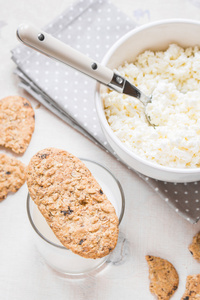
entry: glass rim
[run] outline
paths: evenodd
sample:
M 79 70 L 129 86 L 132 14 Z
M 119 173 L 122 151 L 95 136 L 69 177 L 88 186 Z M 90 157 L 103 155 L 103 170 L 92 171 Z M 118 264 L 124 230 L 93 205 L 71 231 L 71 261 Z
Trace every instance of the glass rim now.
M 83 158 L 79 158 L 82 162 L 87 161 L 95 164 L 101 167 L 107 171 L 113 178 L 117 184 L 121 195 L 121 204 L 122 202 L 120 214 L 118 219 L 119 219 L 119 226 L 123 218 L 125 209 L 125 197 L 123 189 L 120 182 L 119 181 L 108 168 L 101 164 L 95 161 L 89 159 Z M 38 229 L 35 224 L 31 215 L 30 208 L 30 202 L 31 198 L 29 192 L 28 193 L 27 198 L 26 207 L 28 218 L 32 227 L 36 233 L 40 237 L 46 242 L 53 246 L 54 246 L 61 249 L 68 250 L 68 251 L 70 250 L 62 245 L 54 244 L 56 243 L 52 242 L 43 235 Z

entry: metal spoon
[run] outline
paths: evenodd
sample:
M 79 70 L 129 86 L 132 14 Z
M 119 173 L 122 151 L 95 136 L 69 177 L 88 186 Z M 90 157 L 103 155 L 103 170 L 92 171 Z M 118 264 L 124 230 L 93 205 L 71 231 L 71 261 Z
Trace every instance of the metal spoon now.
M 151 103 L 151 98 L 146 95 L 135 86 L 126 79 L 120 75 L 114 72 L 110 69 L 98 63 L 92 59 L 79 52 L 71 47 L 43 31 L 39 29 L 34 26 L 27 24 L 23 24 L 18 27 L 17 32 L 17 36 L 21 42 L 30 47 L 48 56 L 64 63 L 91 77 L 101 83 L 107 86 L 111 89 L 124 94 L 135 97 L 143 103 L 145 110 L 145 115 L 147 120 L 150 125 L 154 126 L 151 122 L 150 117 L 146 113 L 146 107 L 148 103 Z

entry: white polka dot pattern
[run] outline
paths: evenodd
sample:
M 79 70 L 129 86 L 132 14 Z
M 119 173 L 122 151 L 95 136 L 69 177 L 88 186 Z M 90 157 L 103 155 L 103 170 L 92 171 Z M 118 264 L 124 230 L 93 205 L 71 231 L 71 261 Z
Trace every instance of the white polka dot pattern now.
M 13 59 L 18 66 L 16 72 L 22 80 L 21 86 L 23 87 L 44 105 L 72 126 L 94 141 L 98 145 L 115 155 L 106 141 L 97 118 L 94 105 L 95 81 L 61 63 L 55 61 L 23 46 L 19 46 L 12 51 Z M 71 7 L 47 26 L 45 30 L 67 44 L 89 56 L 100 61 L 106 52 L 114 42 L 131 29 L 135 27 L 135 23 L 108 1 L 104 0 L 81 0 Z M 178 213 L 185 217 L 189 221 L 193 223 L 198 222 L 200 215 L 199 189 L 200 183 L 198 182 L 184 184 L 163 182 L 146 177 L 138 174 L 147 184 L 151 186 L 156 193 Z
M 175 210 L 177 212 L 184 216 L 186 219 L 192 223 L 196 223 L 199 220 L 200 216 L 200 203 L 198 197 L 197 199 L 198 190 L 196 189 L 200 184 L 199 182 L 185 183 L 172 183 L 159 181 L 152 180 L 154 179 L 149 179 L 150 181 L 151 186 L 153 186 L 155 191 L 159 193 L 160 196 L 165 199 L 166 202 L 170 202 L 170 206 L 172 206 Z

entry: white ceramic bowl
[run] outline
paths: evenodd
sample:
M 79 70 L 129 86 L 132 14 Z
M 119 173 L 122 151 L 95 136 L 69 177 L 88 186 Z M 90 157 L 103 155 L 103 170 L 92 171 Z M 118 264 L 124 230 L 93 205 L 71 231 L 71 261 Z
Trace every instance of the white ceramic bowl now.
M 133 62 L 138 55 L 147 49 L 155 51 L 162 50 L 166 50 L 170 43 L 176 43 L 183 47 L 195 46 L 196 45 L 200 46 L 200 22 L 191 20 L 179 19 L 172 19 L 170 20 L 165 20 L 147 24 L 129 32 L 114 44 L 105 56 L 102 63 L 112 69 L 116 68 L 121 65 L 124 61 Z M 105 116 L 101 97 L 100 96 L 101 85 L 97 83 L 97 90 L 95 99 L 97 111 L 101 126 L 107 140 L 110 145 L 120 158 L 123 161 L 132 168 L 144 175 L 163 181 L 176 182 L 190 182 L 200 180 L 200 168 L 182 169 L 184 168 L 174 168 L 158 165 L 155 164 L 142 158 L 127 148 L 115 135 L 108 124 Z

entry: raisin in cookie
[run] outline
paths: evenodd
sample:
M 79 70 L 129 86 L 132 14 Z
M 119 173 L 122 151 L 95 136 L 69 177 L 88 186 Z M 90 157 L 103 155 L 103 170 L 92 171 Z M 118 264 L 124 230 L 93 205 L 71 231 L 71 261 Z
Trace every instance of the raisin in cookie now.
M 34 131 L 35 123 L 35 117 L 33 109 L 29 101 L 24 98 L 17 96 L 11 96 L 0 100 L 0 145 L 9 148 L 16 153 L 20 154 L 25 152 L 30 142 L 32 135 Z
M 193 238 L 193 240 L 189 247 L 189 250 L 195 259 L 200 262 L 200 232 L 198 232 Z
M 200 274 L 196 275 L 191 275 L 187 276 L 186 285 L 186 289 L 184 294 L 181 299 L 182 300 L 195 300 L 200 299 Z
M 18 160 L 14 158 L 12 158 L 4 154 L 0 154 L 0 201 L 6 198 L 6 197 L 9 192 L 16 192 L 24 183 L 26 179 L 26 176 L 25 165 Z
M 40 211 L 43 215 L 56 236 L 64 246 L 80 256 L 87 258 L 99 258 L 107 255 L 115 248 L 118 238 L 118 220 L 114 208 L 91 173 L 81 160 L 69 153 L 65 151 L 53 148 L 49 148 L 38 152 L 31 160 L 27 169 L 27 183 L 30 195 L 32 199 L 37 205 Z
M 179 282 L 179 278 L 176 270 L 172 264 L 168 261 L 159 257 L 158 257 L 147 255 L 146 258 L 149 267 L 150 289 L 151 293 L 155 294 L 156 295 L 158 300 L 168 300 L 174 293 L 178 287 Z

